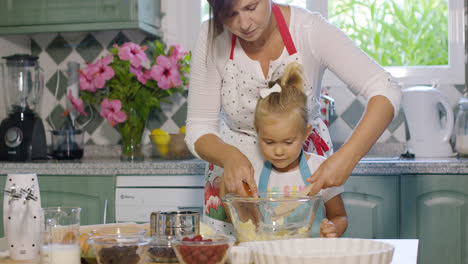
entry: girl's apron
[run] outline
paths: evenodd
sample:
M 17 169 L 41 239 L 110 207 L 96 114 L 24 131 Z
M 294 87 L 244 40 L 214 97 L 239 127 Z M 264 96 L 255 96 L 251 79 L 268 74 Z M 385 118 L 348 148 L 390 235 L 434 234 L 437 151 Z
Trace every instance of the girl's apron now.
M 268 161 L 265 161 L 260 176 L 258 187 L 259 193 L 263 193 L 267 192 L 268 188 L 269 176 L 270 178 L 272 167 L 272 163 Z M 299 171 L 301 176 L 302 182 L 302 184 L 307 184 L 307 183 L 306 179 L 310 177 L 311 175 L 310 169 L 308 165 L 307 158 L 306 160 L 304 152 L 302 149 L 300 156 L 299 167 Z M 279 188 L 280 190 L 283 188 Z
M 278 6 L 273 4 L 272 9 L 282 38 L 286 48 L 278 59 L 270 62 L 268 75 L 265 80 L 262 69 L 258 61 L 251 60 L 242 49 L 241 45 L 237 43 L 236 35 L 232 35 L 230 58 L 226 64 L 221 85 L 221 101 L 222 105 L 219 125 L 221 140 L 236 147 L 249 159 L 255 171 L 255 179 L 258 184 L 260 177 L 259 173 L 263 167 L 264 158 L 258 145 L 258 140 L 256 132 L 253 126 L 254 111 L 259 97 L 259 91 L 263 88 L 268 88 L 268 82 L 279 79 L 283 72 L 286 65 L 294 61 L 302 64 L 301 58 L 295 47 L 285 20 Z M 234 230 L 231 224 L 227 222 L 228 218 L 219 195 L 219 188 L 224 169 L 209 163 L 205 171 L 204 222 L 213 227 L 216 232 L 220 231 L 229 234 L 233 234 Z M 303 146 L 305 151 L 315 153 L 324 156 L 332 155 L 332 147 L 328 129 L 317 113 L 316 117 L 309 120 L 313 127 L 313 131 L 306 141 Z M 234 60 L 234 54 L 241 57 L 246 63 L 240 63 Z M 306 78 L 304 87 L 310 87 Z

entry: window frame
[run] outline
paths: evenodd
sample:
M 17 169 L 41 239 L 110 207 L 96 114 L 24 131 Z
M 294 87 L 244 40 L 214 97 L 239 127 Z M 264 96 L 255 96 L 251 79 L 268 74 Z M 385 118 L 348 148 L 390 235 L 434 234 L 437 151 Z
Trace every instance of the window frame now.
M 436 66 L 388 66 L 384 68 L 394 76 L 404 86 L 417 85 L 452 84 L 465 84 L 465 64 L 464 60 L 465 54 L 464 46 L 465 42 L 464 19 L 464 0 L 448 0 L 449 8 L 448 38 L 449 52 L 449 64 Z M 307 8 L 311 10 L 320 12 L 324 16 L 328 18 L 328 0 L 306 0 Z M 341 80 L 328 70 L 326 72 L 322 82 L 322 86 L 330 86 L 342 84 Z
M 464 30 L 464 0 L 448 0 L 449 6 L 449 21 L 448 25 L 449 55 L 449 64 L 442 66 L 397 66 L 383 67 L 389 72 L 404 86 L 417 85 L 430 85 L 437 84 L 441 85 L 448 84 L 465 84 L 465 52 L 464 47 L 465 43 Z M 167 25 L 171 25 L 171 29 L 167 30 L 168 33 L 172 33 L 177 32 L 178 36 L 174 36 L 174 39 L 182 39 L 181 43 L 186 43 L 187 48 L 192 48 L 194 41 L 199 30 L 198 24 L 192 22 L 197 19 L 201 22 L 201 2 L 196 1 L 176 0 L 161 0 L 167 5 L 172 6 L 172 10 L 178 10 L 180 15 L 176 16 L 167 16 Z M 328 17 L 328 0 L 306 0 L 306 5 L 308 9 L 319 12 L 326 17 Z M 331 71 L 326 71 L 322 82 L 322 86 L 331 86 L 344 84 Z M 183 1 L 184 5 L 179 4 Z

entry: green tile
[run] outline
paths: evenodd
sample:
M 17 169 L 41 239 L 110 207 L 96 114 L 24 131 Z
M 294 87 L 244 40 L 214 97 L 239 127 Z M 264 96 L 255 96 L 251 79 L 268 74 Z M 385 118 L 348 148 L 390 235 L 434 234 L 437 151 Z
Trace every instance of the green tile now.
M 66 94 L 67 90 L 67 80 L 68 80 L 64 73 L 62 71 L 58 71 L 59 75 L 57 75 L 56 71 L 53 76 L 47 81 L 46 85 L 47 89 L 51 92 L 52 95 L 56 95 L 56 100 L 59 101 Z M 58 88 L 57 85 L 57 76 L 60 76 L 59 79 Z
M 359 121 L 363 113 L 365 108 L 364 107 L 358 100 L 354 100 L 353 102 L 345 111 L 341 116 L 342 119 L 353 129 L 355 128 Z
M 121 32 L 120 31 L 112 41 L 111 41 L 107 47 L 107 49 L 111 49 L 115 43 L 116 44 L 119 45 L 119 46 L 126 42 L 127 42 L 131 41 Z
M 187 102 L 185 102 L 174 114 L 172 117 L 172 120 L 180 127 L 185 126 L 186 121 L 187 117 Z
M 464 85 L 454 85 L 457 90 L 463 95 L 466 91 L 465 87 L 467 86 Z
M 389 131 L 393 133 L 404 121 L 404 112 L 400 109 L 396 116 L 389 125 L 388 127 Z
M 386 143 L 400 143 L 394 136 L 390 136 L 385 142 Z
M 188 89 L 185 89 L 182 93 L 182 95 L 184 98 L 188 98 Z
M 95 145 L 95 143 L 92 139 L 91 137 L 86 141 L 85 145 Z
M 47 121 L 52 128 L 57 130 L 62 128 L 63 125 L 66 119 L 63 115 L 63 114 L 65 110 L 59 103 L 52 111 L 47 118 Z
M 31 55 L 34 56 L 39 56 L 39 55 L 42 51 L 42 49 L 35 41 L 31 39 L 30 45 L 31 47 Z
M 70 44 L 59 34 L 56 37 L 46 49 L 46 51 L 49 55 L 55 62 L 57 65 L 59 64 L 66 59 L 66 58 L 72 51 L 73 50 Z
M 77 118 L 77 122 L 79 125 L 79 127 L 87 132 L 91 135 L 105 120 L 101 117 L 99 111 L 98 112 L 94 106 L 86 105 L 84 109 L 87 114 L 88 112 L 88 116 L 80 116 Z
M 166 115 L 164 113 L 159 107 L 158 109 L 151 110 L 147 121 L 147 128 L 151 130 L 155 128 L 160 128 L 168 119 Z
M 76 49 L 76 50 L 85 61 L 90 63 L 94 61 L 101 52 L 103 49 L 102 45 L 96 40 L 92 34 L 88 34 L 78 45 Z

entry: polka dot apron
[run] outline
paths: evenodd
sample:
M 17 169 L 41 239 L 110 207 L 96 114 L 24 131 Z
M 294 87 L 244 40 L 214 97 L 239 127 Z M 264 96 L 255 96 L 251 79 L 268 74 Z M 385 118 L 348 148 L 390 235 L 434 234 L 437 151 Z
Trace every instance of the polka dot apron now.
M 278 6 L 274 3 L 272 7 L 285 48 L 279 58 L 274 61 L 270 61 L 268 75 L 265 79 L 261 66 L 258 61 L 251 60 L 243 50 L 235 35 L 232 35 L 230 58 L 225 66 L 221 86 L 221 100 L 222 106 L 219 125 L 221 140 L 236 147 L 248 158 L 255 170 L 255 179 L 258 185 L 260 176 L 264 163 L 264 159 L 258 144 L 258 139 L 253 125 L 254 113 L 260 89 L 268 87 L 268 82 L 280 78 L 287 64 L 295 61 L 302 64 L 301 58 L 295 47 L 285 20 Z M 219 189 L 223 169 L 208 163 L 205 173 L 204 222 L 213 227 L 215 231 L 234 235 L 234 230 L 228 219 L 225 209 L 219 196 Z M 317 114 L 317 118 L 308 121 L 313 125 L 313 131 L 303 145 L 305 151 L 325 156 L 331 155 L 333 150 L 327 127 Z M 237 63 L 234 54 L 242 59 L 249 63 Z M 305 88 L 310 83 L 305 79 Z

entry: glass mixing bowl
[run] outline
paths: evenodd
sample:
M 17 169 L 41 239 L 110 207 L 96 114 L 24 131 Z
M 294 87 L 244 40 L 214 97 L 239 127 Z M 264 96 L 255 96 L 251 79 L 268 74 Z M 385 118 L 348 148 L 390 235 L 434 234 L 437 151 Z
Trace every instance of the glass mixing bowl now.
M 227 206 L 234 228 L 235 228 L 238 242 L 284 239 L 289 238 L 301 238 L 308 237 L 322 198 L 318 195 L 314 196 L 300 196 L 282 193 L 261 193 L 259 198 L 247 197 L 241 197 L 238 195 L 227 194 L 223 200 Z M 278 214 L 280 208 L 286 208 L 290 209 L 285 212 Z

